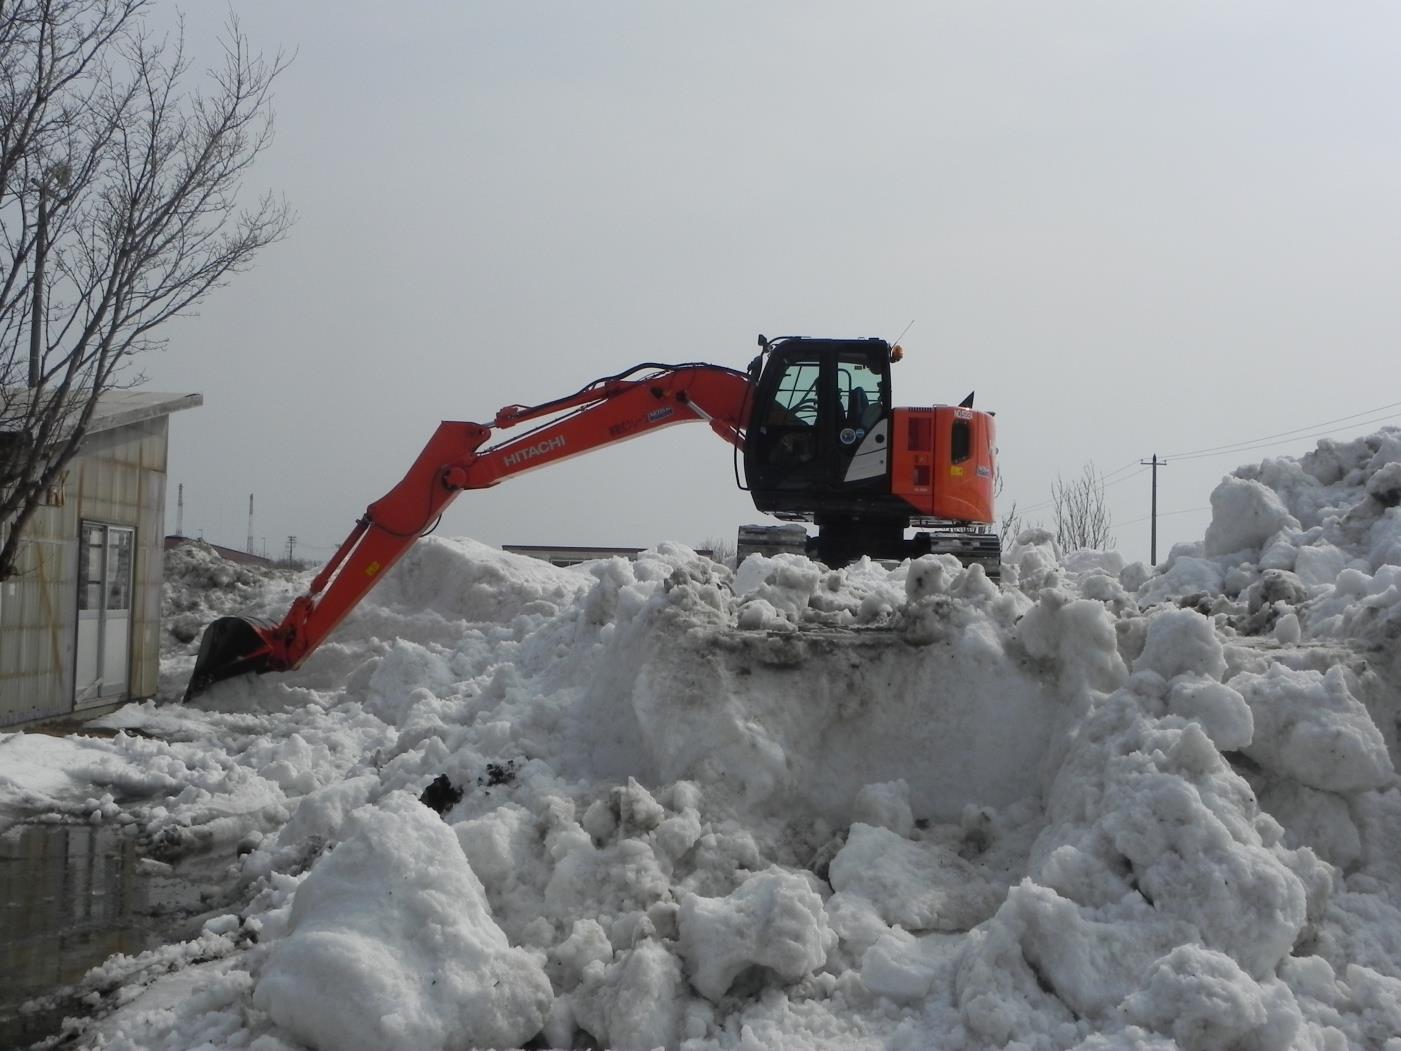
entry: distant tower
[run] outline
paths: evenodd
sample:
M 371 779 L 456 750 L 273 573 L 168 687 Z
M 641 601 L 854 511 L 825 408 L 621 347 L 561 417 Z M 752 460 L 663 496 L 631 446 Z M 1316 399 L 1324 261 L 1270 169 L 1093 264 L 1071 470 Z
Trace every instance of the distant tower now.
M 184 537 L 183 526 L 184 502 L 183 499 L 183 483 L 179 483 L 178 488 L 176 535 Z
M 254 554 L 254 496 L 250 492 L 249 501 L 248 528 L 247 536 L 246 551 L 250 554 Z

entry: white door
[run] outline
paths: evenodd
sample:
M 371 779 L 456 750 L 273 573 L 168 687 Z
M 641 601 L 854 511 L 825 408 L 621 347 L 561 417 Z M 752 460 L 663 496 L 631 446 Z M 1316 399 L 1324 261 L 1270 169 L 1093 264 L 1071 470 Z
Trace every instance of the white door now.
M 131 606 L 134 550 L 134 533 L 132 529 L 83 521 L 80 528 L 80 547 L 78 585 L 78 613 L 75 679 L 75 706 L 104 703 L 127 696 L 131 631 Z

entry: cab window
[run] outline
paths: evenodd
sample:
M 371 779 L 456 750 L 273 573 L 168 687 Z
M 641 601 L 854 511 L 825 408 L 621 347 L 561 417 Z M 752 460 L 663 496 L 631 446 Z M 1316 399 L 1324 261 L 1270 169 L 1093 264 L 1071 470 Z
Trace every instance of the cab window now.
M 971 421 L 963 419 L 955 419 L 952 426 L 951 455 L 952 462 L 956 464 L 967 461 L 971 455 Z
M 850 428 L 862 435 L 886 414 L 882 372 L 872 367 L 864 360 L 844 360 L 839 362 L 837 372 L 839 428 Z
M 792 362 L 787 365 L 779 381 L 769 422 L 774 424 L 815 426 L 818 418 L 820 366 L 819 362 Z

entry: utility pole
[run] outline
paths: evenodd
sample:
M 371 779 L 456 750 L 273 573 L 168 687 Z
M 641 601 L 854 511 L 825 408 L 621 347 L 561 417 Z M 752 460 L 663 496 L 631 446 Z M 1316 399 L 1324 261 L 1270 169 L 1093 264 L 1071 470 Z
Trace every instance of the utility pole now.
M 254 554 L 254 495 L 250 493 L 249 498 L 248 528 L 246 546 L 246 551 L 250 554 Z
M 179 483 L 178 488 L 176 535 L 184 537 L 183 526 L 184 507 L 183 490 L 183 483 Z
M 1156 452 L 1150 461 L 1141 460 L 1139 464 L 1152 467 L 1151 486 L 1151 510 L 1150 519 L 1151 523 L 1150 538 L 1150 564 L 1156 566 L 1157 556 L 1157 473 L 1159 466 L 1166 466 L 1167 461 L 1158 459 Z
M 37 388 L 40 382 L 43 309 L 44 303 L 44 273 L 48 243 L 48 183 L 46 179 L 38 182 L 38 198 L 30 329 L 30 340 L 28 370 L 28 388 Z
M 297 538 L 294 534 L 287 537 L 287 560 L 289 563 L 293 561 L 295 546 Z
M 31 307 L 29 360 L 28 365 L 28 388 L 33 389 L 39 386 L 41 377 L 44 306 L 44 287 L 46 260 L 49 244 L 49 196 L 54 188 L 63 189 L 69 185 L 70 173 L 68 165 L 60 163 L 50 167 L 41 178 L 32 181 L 38 193 Z

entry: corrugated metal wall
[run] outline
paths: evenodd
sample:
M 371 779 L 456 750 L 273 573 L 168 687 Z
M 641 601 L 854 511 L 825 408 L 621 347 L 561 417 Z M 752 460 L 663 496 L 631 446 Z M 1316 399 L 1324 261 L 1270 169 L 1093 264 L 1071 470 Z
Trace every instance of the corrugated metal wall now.
M 63 506 L 43 507 L 36 513 L 26 529 L 26 542 L 19 548 L 17 576 L 0 583 L 0 725 L 67 712 L 71 709 L 76 616 L 77 504 L 69 494 Z
M 136 529 L 129 692 L 130 699 L 153 696 L 158 682 L 160 592 L 168 418 L 163 416 L 92 435 L 80 455 L 70 466 L 60 505 L 41 508 L 25 531 L 26 541 L 20 548 L 19 575 L 0 584 L 0 726 L 64 715 L 73 711 L 73 680 L 77 610 L 78 531 L 80 519 Z

